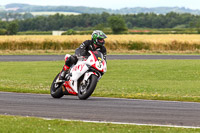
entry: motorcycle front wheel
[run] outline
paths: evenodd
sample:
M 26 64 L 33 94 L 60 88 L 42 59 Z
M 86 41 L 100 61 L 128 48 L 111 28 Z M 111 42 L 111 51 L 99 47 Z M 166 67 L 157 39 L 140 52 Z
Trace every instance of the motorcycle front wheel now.
M 80 100 L 85 100 L 89 97 L 90 97 L 93 92 L 95 89 L 97 84 L 98 78 L 96 75 L 91 75 L 89 79 L 88 79 L 86 84 L 84 85 L 80 85 L 78 91 L 78 96 Z
M 57 79 L 59 75 L 59 72 L 53 81 L 50 89 L 50 93 L 53 98 L 60 98 L 64 95 L 62 91 L 62 83 L 58 84 L 55 84 L 55 82 Z

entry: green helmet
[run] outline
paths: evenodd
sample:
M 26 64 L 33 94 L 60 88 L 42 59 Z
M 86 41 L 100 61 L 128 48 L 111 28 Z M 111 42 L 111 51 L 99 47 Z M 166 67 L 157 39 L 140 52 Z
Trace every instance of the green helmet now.
M 93 43 L 99 46 L 103 46 L 105 44 L 105 40 L 104 39 L 108 37 L 103 33 L 103 32 L 99 30 L 94 30 L 96 31 L 93 31 L 92 35 L 92 39 Z

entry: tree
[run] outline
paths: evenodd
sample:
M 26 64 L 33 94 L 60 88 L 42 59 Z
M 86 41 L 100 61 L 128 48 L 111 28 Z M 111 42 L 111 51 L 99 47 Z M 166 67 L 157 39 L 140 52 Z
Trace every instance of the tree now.
M 94 29 L 101 30 L 103 31 L 104 29 L 105 28 L 103 23 L 101 23 L 97 25 L 94 27 Z
M 197 21 L 196 26 L 198 34 L 200 34 L 200 21 Z
M 5 29 L 0 29 L 0 35 L 6 35 L 7 30 Z
M 24 19 L 27 19 L 35 17 L 30 13 L 25 13 L 23 16 Z
M 14 22 L 11 22 L 8 24 L 7 31 L 8 34 L 11 35 L 17 34 L 19 26 L 18 27 L 18 23 L 13 21 Z
M 129 29 L 133 28 L 132 24 L 133 23 L 129 22 L 128 21 L 127 26 Z
M 114 34 L 120 33 L 124 31 L 127 31 L 127 29 L 124 19 L 120 16 L 111 16 L 108 18 L 108 22 Z

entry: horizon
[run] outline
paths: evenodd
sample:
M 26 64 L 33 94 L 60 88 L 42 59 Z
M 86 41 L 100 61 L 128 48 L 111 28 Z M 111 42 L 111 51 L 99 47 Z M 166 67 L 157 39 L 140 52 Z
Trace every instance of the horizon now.
M 189 8 L 181 6 L 172 6 L 172 7 L 168 6 L 164 6 L 150 7 L 139 6 L 135 6 L 135 7 L 123 7 L 118 9 L 127 8 L 137 8 L 137 7 L 142 8 L 152 8 L 165 7 L 174 8 L 174 7 L 183 8 L 190 9 L 192 8 Z M 35 4 L 21 3 L 11 3 L 4 5 L 0 5 L 1 6 L 5 6 L 11 4 L 23 4 L 27 5 L 40 6 L 70 6 L 72 5 L 39 5 Z M 105 7 L 92 7 L 95 8 L 103 8 Z M 82 7 L 91 7 L 89 6 L 81 6 Z M 73 7 L 81 7 L 79 6 L 72 6 Z M 194 10 L 200 10 L 200 9 L 192 9 Z M 106 9 L 110 9 L 112 8 L 104 8 Z M 119 10 L 117 9 L 112 9 L 114 10 Z
M 1 6 L 4 6 L 10 4 L 17 3 L 22 4 L 26 4 L 40 6 L 72 6 L 76 7 L 78 6 L 91 7 L 100 8 L 113 9 L 115 10 L 125 8 L 134 8 L 138 7 L 145 8 L 167 7 L 175 7 L 182 8 L 191 9 L 195 10 L 196 9 L 200 10 L 200 6 L 198 6 L 200 3 L 200 1 L 198 0 L 189 0 L 191 1 L 185 0 L 173 0 L 171 3 L 170 0 L 147 0 L 143 1 L 131 0 L 118 1 L 112 0 L 107 0 L 95 1 L 91 2 L 91 0 L 76 0 L 72 1 L 66 0 L 60 0 L 54 1 L 46 0 L 40 1 L 42 0 L 28 0 L 30 1 L 22 0 L 1 0 Z
M 164 6 L 150 7 L 136 6 L 134 7 L 125 7 L 119 8 L 119 9 L 128 8 L 157 8 L 161 7 L 174 8 L 176 7 L 181 8 L 190 9 L 192 8 L 189 8 L 181 6 L 171 6 L 173 7 L 168 6 Z M 40 6 L 70 6 L 72 5 L 39 5 L 35 4 L 21 3 L 11 3 L 4 5 L 0 5 L 1 6 L 5 6 L 11 4 L 23 4 L 27 5 Z M 103 8 L 105 7 L 91 7 L 93 8 Z M 82 7 L 89 7 L 91 6 L 81 6 Z M 79 6 L 72 6 L 73 7 L 81 7 Z M 200 9 L 192 9 L 193 10 L 200 10 Z M 110 9 L 112 8 L 104 8 L 106 9 Z M 119 10 L 117 9 L 112 9 L 113 10 Z
M 154 8 L 183 8 L 193 10 L 200 10 L 200 9 L 194 9 L 181 6 L 172 6 L 174 7 L 167 6 L 163 6 L 153 7 L 149 7 L 138 6 L 134 7 L 124 7 L 117 9 L 106 8 L 104 9 L 118 10 L 126 8 L 145 8 L 149 9 Z M 34 4 L 22 3 L 11 3 L 4 5 L 0 5 L 1 6 L 5 6 L 11 4 L 23 4 L 27 5 L 40 6 L 68 6 L 77 7 L 81 7 L 79 6 L 67 5 L 38 5 Z M 98 8 L 105 8 L 103 7 L 96 7 L 84 6 L 80 6 L 82 7 Z

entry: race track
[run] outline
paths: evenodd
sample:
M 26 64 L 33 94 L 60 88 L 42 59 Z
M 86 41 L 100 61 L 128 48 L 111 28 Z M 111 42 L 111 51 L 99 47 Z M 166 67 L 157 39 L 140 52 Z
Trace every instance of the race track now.
M 185 126 L 200 127 L 200 103 L 186 102 L 155 101 L 151 100 L 141 100 L 121 99 L 105 98 L 91 97 L 87 100 L 80 100 L 75 96 L 65 96 L 60 99 L 53 99 L 50 95 L 30 94 L 14 93 L 0 92 L 0 114 L 7 115 L 13 115 L 32 116 L 50 118 L 55 118 L 75 120 L 101 121 L 112 122 L 132 123 L 149 124 L 170 125 Z
M 139 59 L 200 59 L 200 55 L 107 55 L 107 59 L 110 60 L 118 59 L 122 60 Z M 0 55 L 0 61 L 51 61 L 64 60 L 64 55 Z
M 14 93 L 0 92 L 0 114 L 7 115 L 13 115 L 32 116 L 50 118 L 54 118 L 76 120 L 100 121 L 113 122 L 128 123 L 145 124 L 149 124 L 168 125 L 196 127 L 200 128 L 200 103 L 186 102 L 155 101 L 151 100 L 120 99 L 106 98 L 102 98 L 92 97 L 84 101 L 78 100 L 78 98 L 73 96 L 65 96 L 60 99 L 53 99 L 50 95 L 30 94 Z M 108 55 L 107 60 L 121 59 L 200 59 L 200 55 Z M 15 56 L 11 55 L 0 55 L 0 61 L 52 61 L 63 60 L 64 55 L 24 55 L 19 55 Z

